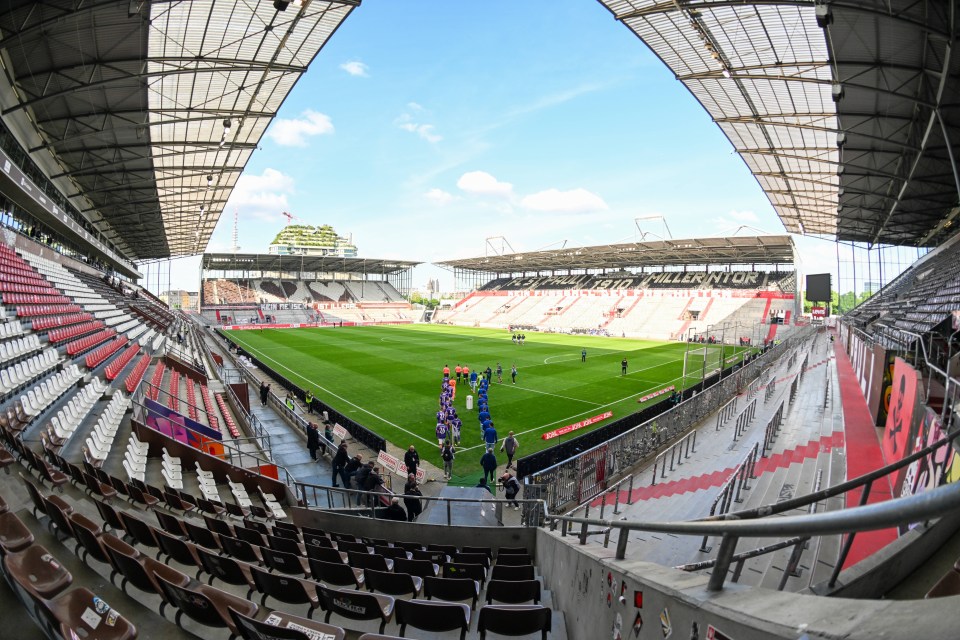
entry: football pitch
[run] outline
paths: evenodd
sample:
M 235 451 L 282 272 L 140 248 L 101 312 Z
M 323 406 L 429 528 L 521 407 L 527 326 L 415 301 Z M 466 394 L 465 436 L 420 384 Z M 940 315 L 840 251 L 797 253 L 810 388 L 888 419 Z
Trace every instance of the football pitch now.
M 572 335 L 529 333 L 523 346 L 514 344 L 508 331 L 434 325 L 393 326 L 225 331 L 243 349 L 304 390 L 311 389 L 320 400 L 403 449 L 415 445 L 422 459 L 442 468 L 435 429 L 443 366 L 466 365 L 479 372 L 489 367 L 495 372 L 488 394 L 491 417 L 501 440 L 512 430 L 520 443 L 518 457 L 555 445 L 623 417 L 667 396 L 661 396 L 640 404 L 638 398 L 672 385 L 682 386 L 685 343 Z M 477 408 L 465 409 L 469 386 L 461 383 L 454 403 L 463 425 L 452 483 L 473 484 L 480 477 L 479 459 L 483 451 Z M 613 417 L 548 441 L 541 438 L 544 433 L 610 411 Z M 495 371 L 499 362 L 503 368 L 503 382 L 498 384 Z M 511 382 L 510 370 L 514 364 L 519 369 L 515 385 Z M 699 372 L 686 378 L 687 387 L 699 381 Z M 627 375 L 621 375 L 621 360 L 628 359 Z M 586 348 L 587 358 L 581 362 L 581 350 Z M 496 451 L 503 465 L 506 455 Z M 735 348 L 727 346 L 728 358 Z

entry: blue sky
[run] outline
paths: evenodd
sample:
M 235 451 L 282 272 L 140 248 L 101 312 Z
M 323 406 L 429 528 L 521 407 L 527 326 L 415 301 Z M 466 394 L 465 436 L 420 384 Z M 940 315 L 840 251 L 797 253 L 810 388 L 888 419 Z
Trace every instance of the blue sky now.
M 364 0 L 335 34 L 288 97 L 248 165 L 214 234 L 207 251 L 227 251 L 232 245 L 233 213 L 239 211 L 239 244 L 243 252 L 262 252 L 286 220 L 280 213 L 286 210 L 309 224 L 331 224 L 342 234 L 352 234 L 361 257 L 431 261 L 483 255 L 487 237 L 503 236 L 515 251 L 624 242 L 640 239 L 634 218 L 662 215 L 675 238 L 731 234 L 742 224 L 775 234 L 784 229 L 762 191 L 719 128 L 671 72 L 598 2 L 587 0 Z M 175 262 L 172 286 L 196 290 L 197 258 Z M 428 277 L 439 277 L 443 291 L 453 288 L 453 275 L 430 266 L 415 270 L 414 286 L 422 286 Z M 803 240 L 805 262 L 835 256 L 832 243 Z M 642 228 L 663 235 L 663 224 L 647 221 Z

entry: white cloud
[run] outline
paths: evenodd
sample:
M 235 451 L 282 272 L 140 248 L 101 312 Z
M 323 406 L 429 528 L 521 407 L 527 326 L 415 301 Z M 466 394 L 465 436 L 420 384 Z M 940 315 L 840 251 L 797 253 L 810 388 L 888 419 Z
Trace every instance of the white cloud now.
M 581 188 L 565 191 L 552 188 L 524 197 L 521 201 L 522 206 L 531 210 L 543 212 L 566 213 L 582 213 L 606 210 L 609 208 L 605 201 L 599 196 Z
M 243 173 L 237 181 L 226 206 L 221 220 L 228 217 L 232 220 L 232 212 L 236 210 L 244 217 L 252 217 L 264 220 L 283 222 L 280 213 L 288 208 L 287 195 L 294 192 L 294 179 L 274 169 L 266 168 L 261 175 Z
M 403 130 L 414 133 L 423 139 L 434 144 L 443 140 L 442 136 L 436 133 L 434 125 L 414 121 L 413 117 L 409 113 L 405 113 L 396 119 L 397 126 Z M 411 102 L 407 105 L 410 110 L 420 112 L 424 111 L 423 107 L 416 103 Z
M 433 188 L 424 194 L 424 197 L 433 204 L 437 206 L 446 206 L 456 200 L 455 196 L 447 192 L 437 188 Z
M 349 61 L 340 65 L 340 68 L 347 72 L 349 75 L 357 77 L 368 77 L 368 67 L 365 63 L 358 61 Z
M 273 141 L 282 146 L 290 146 L 303 147 L 307 146 L 306 137 L 317 135 L 331 134 L 335 131 L 331 119 L 327 115 L 307 109 L 301 114 L 301 118 L 287 119 L 275 119 L 267 134 Z
M 738 211 L 734 210 L 730 211 L 728 215 L 735 220 L 743 222 L 754 222 L 758 221 L 758 217 L 754 212 L 750 211 Z
M 465 172 L 457 182 L 457 187 L 466 192 L 473 195 L 490 196 L 494 196 L 504 198 L 510 198 L 513 194 L 513 184 L 499 181 L 489 173 L 482 171 Z

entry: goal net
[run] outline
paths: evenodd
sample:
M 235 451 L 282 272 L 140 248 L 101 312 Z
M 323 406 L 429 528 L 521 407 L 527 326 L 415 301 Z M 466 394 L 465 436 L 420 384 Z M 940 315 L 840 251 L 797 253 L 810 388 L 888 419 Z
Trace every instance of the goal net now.
M 710 376 L 720 370 L 721 366 L 721 351 L 722 345 L 717 344 L 715 345 L 703 345 L 688 349 L 685 355 L 684 364 L 684 377 L 699 379 Z

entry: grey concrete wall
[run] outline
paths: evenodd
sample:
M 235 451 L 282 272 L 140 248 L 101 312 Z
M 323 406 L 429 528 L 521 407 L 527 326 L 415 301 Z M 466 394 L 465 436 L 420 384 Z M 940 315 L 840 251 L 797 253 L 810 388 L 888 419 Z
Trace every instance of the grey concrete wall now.
M 536 552 L 536 529 L 522 527 L 473 527 L 460 525 L 453 527 L 432 524 L 395 522 L 294 507 L 287 510 L 296 525 L 365 537 L 391 540 L 420 542 L 424 544 L 444 544 L 462 546 L 487 546 L 495 549 L 504 546 L 526 546 L 532 553 Z
M 560 538 L 558 533 L 537 530 L 537 562 L 547 588 L 553 592 L 553 605 L 564 612 L 568 636 L 574 640 L 700 640 L 705 638 L 743 640 L 842 638 L 849 640 L 888 638 L 945 639 L 958 637 L 957 598 L 907 601 L 857 600 L 778 592 L 728 583 L 719 594 L 706 591 L 708 577 L 640 561 L 615 561 L 613 546 L 606 551 L 594 543 L 581 548 L 574 537 Z M 643 592 L 642 607 L 634 607 L 634 592 Z M 639 614 L 643 624 L 636 632 L 633 625 Z M 723 635 L 707 635 L 711 626 Z

